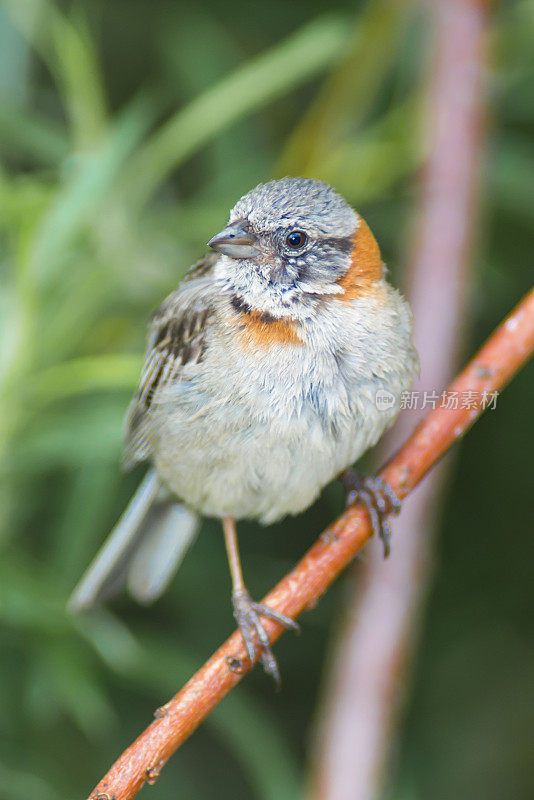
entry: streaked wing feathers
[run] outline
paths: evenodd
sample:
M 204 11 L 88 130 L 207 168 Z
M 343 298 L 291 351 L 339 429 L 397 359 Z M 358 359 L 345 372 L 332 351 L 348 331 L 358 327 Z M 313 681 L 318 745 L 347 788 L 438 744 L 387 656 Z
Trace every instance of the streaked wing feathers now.
M 149 332 L 146 354 L 138 390 L 127 413 L 125 424 L 125 444 L 124 464 L 127 469 L 150 455 L 150 444 L 148 438 L 149 414 L 159 392 L 165 387 L 180 379 L 184 366 L 200 363 L 206 349 L 208 338 L 209 320 L 214 312 L 209 299 L 212 269 L 217 257 L 209 256 L 195 264 L 179 288 L 165 300 L 153 317 Z

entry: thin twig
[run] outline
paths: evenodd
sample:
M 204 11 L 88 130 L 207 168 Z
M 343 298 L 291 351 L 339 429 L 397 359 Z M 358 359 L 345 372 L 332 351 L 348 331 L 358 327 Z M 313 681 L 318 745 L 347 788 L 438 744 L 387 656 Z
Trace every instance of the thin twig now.
M 421 378 L 414 387 L 420 406 L 404 412 L 392 433 L 385 438 L 385 449 L 390 452 L 404 439 L 422 417 L 421 400 L 441 390 L 453 376 L 464 326 L 470 252 L 476 228 L 476 194 L 484 113 L 483 71 L 488 8 L 471 0 L 443 0 L 439 3 L 423 3 L 430 15 L 432 40 L 430 74 L 425 130 L 429 145 L 417 213 L 419 220 L 407 262 L 409 266 L 408 296 L 415 320 L 415 343 L 421 359 Z M 433 543 L 447 470 L 441 464 L 414 493 L 394 527 L 394 550 L 392 558 L 384 562 L 380 548 L 373 548 L 359 570 L 345 620 L 331 660 L 331 674 L 319 722 L 316 752 L 313 759 L 310 797 L 325 800 L 372 800 L 379 796 L 388 774 L 386 764 L 390 750 L 392 733 L 398 722 L 409 682 L 409 668 L 416 642 L 424 601 L 431 574 Z
M 409 494 L 431 468 L 458 439 L 462 437 L 484 409 L 484 401 L 492 392 L 500 390 L 534 352 L 534 290 L 532 290 L 494 333 L 475 357 L 449 387 L 449 391 L 459 393 L 458 397 L 473 397 L 473 403 L 460 403 L 457 409 L 437 408 L 429 413 L 407 441 L 387 463 L 380 474 L 402 498 Z M 240 634 L 236 631 L 215 653 L 172 700 L 156 712 L 156 719 L 120 757 L 91 794 L 89 800 L 132 800 L 146 780 L 153 782 L 168 759 L 219 702 L 251 668 Z M 356 504 L 330 525 L 304 557 L 263 601 L 277 611 L 294 618 L 306 609 L 313 608 L 320 597 L 361 548 L 371 534 L 369 520 L 364 509 Z M 265 619 L 265 627 L 274 643 L 285 630 L 277 623 Z

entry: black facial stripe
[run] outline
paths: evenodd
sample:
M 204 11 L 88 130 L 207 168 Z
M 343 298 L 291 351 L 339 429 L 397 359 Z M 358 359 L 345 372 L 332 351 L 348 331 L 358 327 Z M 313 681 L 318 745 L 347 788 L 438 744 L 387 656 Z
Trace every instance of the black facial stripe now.
M 299 281 L 305 279 L 308 272 L 309 268 L 307 263 L 303 263 L 297 267 L 297 273 L 296 280 Z
M 351 253 L 354 246 L 353 236 L 348 236 L 346 237 L 333 237 L 323 238 L 318 240 L 323 244 L 330 246 L 336 249 L 342 253 L 347 255 Z
M 239 295 L 233 294 L 230 300 L 231 304 L 236 311 L 247 314 L 251 312 L 252 310 L 251 306 L 241 297 Z
M 254 311 L 256 318 L 265 323 L 272 323 L 278 321 L 276 317 L 266 311 L 254 310 L 243 298 L 235 294 L 231 296 L 230 303 L 236 311 L 246 314 L 250 314 Z
M 276 317 L 270 313 L 266 311 L 256 311 L 257 318 L 262 322 L 267 323 L 273 323 L 279 321 Z

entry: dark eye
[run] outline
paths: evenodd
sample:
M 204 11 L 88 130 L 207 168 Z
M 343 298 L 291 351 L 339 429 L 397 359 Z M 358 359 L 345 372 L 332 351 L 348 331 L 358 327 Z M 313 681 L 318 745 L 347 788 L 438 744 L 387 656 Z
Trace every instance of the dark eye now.
M 292 249 L 298 249 L 302 247 L 306 244 L 307 240 L 307 235 L 302 231 L 292 231 L 286 238 L 286 244 Z

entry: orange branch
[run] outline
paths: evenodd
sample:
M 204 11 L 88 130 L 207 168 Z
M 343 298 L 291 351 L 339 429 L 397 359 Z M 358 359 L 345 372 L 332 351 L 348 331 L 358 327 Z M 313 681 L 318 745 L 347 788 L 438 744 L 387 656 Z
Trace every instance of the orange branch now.
M 532 289 L 495 332 L 465 369 L 449 386 L 448 392 L 457 392 L 460 400 L 458 409 L 436 408 L 427 415 L 406 442 L 387 463 L 380 473 L 401 498 L 407 496 L 457 439 L 461 438 L 483 411 L 482 396 L 500 390 L 534 352 L 534 291 Z M 145 782 L 154 782 L 166 761 L 197 727 L 216 705 L 241 679 L 251 668 L 240 634 L 236 631 L 215 653 L 172 700 L 156 712 L 156 719 L 120 757 L 91 794 L 89 800 L 129 800 L 135 796 Z M 350 508 L 324 532 L 295 568 L 263 600 L 275 610 L 294 618 L 307 608 L 312 608 L 341 571 L 347 566 L 371 535 L 368 517 L 363 508 L 357 504 Z M 265 619 L 265 627 L 274 642 L 285 631 L 279 624 Z M 477 398 L 475 407 L 462 407 L 461 399 L 467 391 Z

